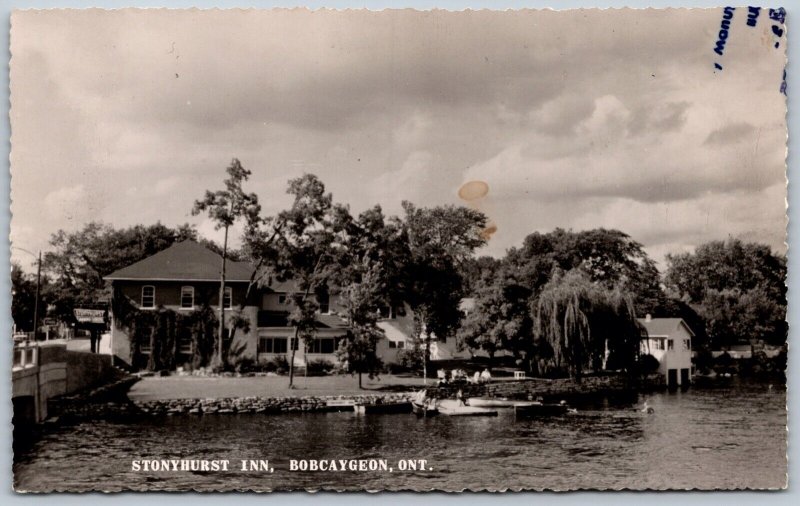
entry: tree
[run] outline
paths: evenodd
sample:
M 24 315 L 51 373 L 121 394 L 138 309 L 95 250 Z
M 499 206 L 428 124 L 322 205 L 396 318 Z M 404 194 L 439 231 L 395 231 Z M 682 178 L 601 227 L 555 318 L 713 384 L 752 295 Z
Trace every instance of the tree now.
M 667 256 L 666 286 L 679 299 L 694 308 L 705 321 L 705 330 L 714 347 L 728 346 L 744 339 L 759 339 L 779 346 L 786 342 L 787 329 L 786 318 L 786 258 L 772 253 L 769 246 L 732 239 L 727 241 L 713 241 L 698 246 L 694 252 Z
M 375 279 L 378 273 L 368 273 L 362 277 L 361 281 L 352 283 L 344 287 L 341 293 L 341 300 L 345 308 L 348 325 L 348 332 L 337 351 L 337 356 L 343 361 L 347 363 L 350 371 L 358 374 L 358 386 L 362 389 L 362 374 L 367 373 L 371 379 L 375 375 L 383 364 L 377 355 L 377 342 L 385 336 L 384 331 L 377 325 L 378 315 L 379 286 Z
M 591 281 L 602 284 L 608 288 L 623 286 L 631 293 L 638 313 L 651 312 L 663 298 L 658 270 L 641 245 L 623 232 L 603 228 L 577 232 L 563 230 L 559 228 L 547 234 L 533 233 L 526 237 L 522 249 L 511 248 L 507 256 L 508 261 L 519 274 L 520 280 L 533 290 L 534 297 L 551 278 L 555 267 L 563 271 L 579 269 L 585 273 Z
M 638 358 L 639 344 L 641 337 L 641 328 L 636 318 L 631 298 L 617 287 L 609 289 L 597 282 L 593 282 L 585 272 L 575 269 L 564 274 L 557 272 L 544 288 L 535 304 L 531 309 L 534 317 L 534 337 L 550 347 L 553 365 L 559 369 L 565 368 L 573 379 L 580 381 L 585 368 L 590 367 L 595 370 L 601 369 L 606 358 L 614 357 L 614 362 L 631 371 Z
M 417 328 L 425 336 L 418 336 L 417 341 L 424 340 L 425 350 L 425 375 L 430 357 L 430 342 L 432 334 L 442 340 L 454 334 L 459 325 L 462 315 L 459 308 L 460 301 L 464 294 L 464 284 L 459 269 L 476 249 L 484 245 L 486 241 L 483 231 L 487 222 L 486 216 L 479 211 L 462 207 L 442 206 L 431 208 L 417 208 L 409 202 L 402 202 L 405 213 L 404 225 L 408 237 L 409 255 L 404 269 L 403 282 L 405 297 L 414 313 Z
M 458 336 L 463 343 L 473 349 L 479 348 L 485 350 L 492 360 L 497 351 L 504 349 L 512 352 L 517 357 L 530 355 L 531 351 L 532 321 L 528 307 L 531 294 L 531 290 L 519 284 L 513 276 L 503 269 L 498 269 L 493 277 L 483 280 L 480 287 L 474 290 L 475 307 L 466 315 L 458 332 Z
M 275 254 L 273 261 L 276 276 L 282 280 L 292 279 L 298 288 L 291 298 L 293 307 L 289 320 L 296 330 L 291 344 L 291 353 L 289 387 L 293 386 L 295 356 L 301 337 L 306 343 L 316 335 L 316 314 L 319 308 L 318 298 L 327 294 L 329 280 L 341 254 L 344 237 L 343 225 L 348 222 L 343 216 L 348 214 L 347 209 L 333 204 L 332 195 L 325 192 L 324 184 L 314 175 L 306 174 L 298 178 L 290 180 L 287 192 L 295 197 L 292 206 L 278 214 L 276 220 L 280 225 L 280 232 L 275 236 L 273 244 L 268 248 L 255 251 L 255 259 L 259 260 L 268 254 Z
M 36 278 L 24 272 L 24 271 L 18 263 L 12 261 L 11 270 L 11 279 L 12 291 L 11 312 L 14 323 L 19 330 L 33 330 L 35 313 L 36 299 Z M 50 292 L 48 280 L 42 277 L 41 284 L 41 292 L 46 293 Z M 47 301 L 40 297 L 39 304 L 40 309 L 46 307 Z
M 348 323 L 348 334 L 341 344 L 337 353 L 342 360 L 347 362 L 350 370 L 358 374 L 360 389 L 362 385 L 362 374 L 367 373 L 372 378 L 383 365 L 377 355 L 377 342 L 384 337 L 384 332 L 377 324 L 381 307 L 397 307 L 403 303 L 402 292 L 399 288 L 404 261 L 408 256 L 407 238 L 401 223 L 396 219 L 386 220 L 379 205 L 360 214 L 357 220 L 352 220 L 348 214 L 339 213 L 340 228 L 346 232 L 346 244 L 338 258 L 339 264 L 330 281 L 339 293 Z
M 228 178 L 224 180 L 225 189 L 212 192 L 207 190 L 204 197 L 194 203 L 192 214 L 197 215 L 206 211 L 218 230 L 223 228 L 224 232 L 222 251 L 219 298 L 219 324 L 216 361 L 216 365 L 223 367 L 226 363 L 224 339 L 225 329 L 224 302 L 226 267 L 228 256 L 228 240 L 229 228 L 239 219 L 244 219 L 249 223 L 258 222 L 261 208 L 259 204 L 257 195 L 253 193 L 246 193 L 241 185 L 250 178 L 251 172 L 243 167 L 238 159 L 234 158 L 226 170 Z
M 50 243 L 52 250 L 44 255 L 42 268 L 51 281 L 48 286 L 43 286 L 43 295 L 55 308 L 52 315 L 68 322 L 74 322 L 73 309 L 83 304 L 97 304 L 111 299 L 110 288 L 104 280 L 104 276 L 154 254 L 180 241 L 197 238 L 196 231 L 187 224 L 174 228 L 158 223 L 149 226 L 139 225 L 127 228 L 117 229 L 101 222 L 90 222 L 77 232 L 59 231 L 51 236 Z

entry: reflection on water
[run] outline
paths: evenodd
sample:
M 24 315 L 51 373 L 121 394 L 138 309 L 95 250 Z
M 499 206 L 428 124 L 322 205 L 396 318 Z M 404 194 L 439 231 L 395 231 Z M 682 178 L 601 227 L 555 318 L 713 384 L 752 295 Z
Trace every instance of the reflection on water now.
M 417 418 L 412 415 L 372 415 L 360 418 L 348 413 L 281 415 L 178 416 L 127 423 L 100 422 L 67 427 L 45 434 L 29 448 L 16 453 L 14 471 L 17 490 L 203 490 L 328 488 L 345 489 L 466 489 L 679 488 L 783 488 L 787 469 L 785 392 L 759 384 L 744 384 L 731 388 L 648 395 L 647 400 L 656 412 L 650 416 L 637 411 L 633 401 L 578 405 L 578 414 L 546 419 L 515 420 L 512 411 L 502 410 L 497 418 Z M 289 459 L 358 459 L 387 458 L 395 472 L 289 472 Z M 142 459 L 231 459 L 233 470 L 226 472 L 131 472 L 131 460 Z M 239 459 L 269 459 L 275 473 L 236 471 Z M 433 470 L 401 472 L 395 468 L 398 459 L 426 459 Z

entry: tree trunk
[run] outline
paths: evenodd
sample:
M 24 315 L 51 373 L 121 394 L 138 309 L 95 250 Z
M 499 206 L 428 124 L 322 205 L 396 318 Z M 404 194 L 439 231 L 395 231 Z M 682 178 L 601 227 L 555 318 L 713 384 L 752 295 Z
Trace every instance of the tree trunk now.
M 295 326 L 294 338 L 290 340 L 289 345 L 291 349 L 291 357 L 289 363 L 289 376 L 290 374 L 289 383 L 289 389 L 293 388 L 294 370 L 294 365 L 297 346 L 293 343 L 296 343 L 298 339 L 299 327 Z
M 226 275 L 227 246 L 228 238 L 228 234 L 229 226 L 225 227 L 222 257 L 221 276 L 219 299 L 219 322 L 216 364 L 223 369 L 225 364 L 225 359 L 223 350 L 224 344 L 225 321 L 224 304 L 225 283 Z
M 296 352 L 296 348 L 290 340 L 291 354 L 291 359 L 289 365 L 289 372 L 290 376 L 289 381 L 289 388 L 293 388 L 294 370 L 294 361 Z M 307 299 L 311 289 L 310 283 L 305 290 L 301 303 L 304 304 Z M 297 342 L 299 335 L 299 327 L 295 326 L 295 330 L 294 341 Z M 317 265 L 320 264 L 318 260 Z
M 363 389 L 362 382 L 362 373 L 363 372 L 359 371 L 358 376 L 358 385 L 359 389 Z
M 426 329 L 425 336 L 425 344 L 426 342 L 423 361 L 424 377 L 424 384 L 427 385 L 427 376 L 428 368 L 430 357 L 430 334 Z

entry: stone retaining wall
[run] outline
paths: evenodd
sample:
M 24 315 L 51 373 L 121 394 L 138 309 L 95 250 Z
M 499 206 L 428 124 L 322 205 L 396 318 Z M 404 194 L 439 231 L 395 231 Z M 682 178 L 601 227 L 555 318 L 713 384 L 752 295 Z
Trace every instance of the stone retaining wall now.
M 371 403 L 410 402 L 412 394 L 405 393 L 379 395 L 335 396 L 281 397 L 253 397 L 209 399 L 187 399 L 159 400 L 135 402 L 133 404 L 144 413 L 155 415 L 194 414 L 258 413 L 322 412 L 331 411 L 337 411 L 343 408 L 329 407 L 327 401 L 332 400 L 342 401 L 351 400 L 357 403 Z
M 233 414 L 258 413 L 267 414 L 338 411 L 348 409 L 328 405 L 328 401 L 352 401 L 356 403 L 378 403 L 407 402 L 412 400 L 415 392 L 337 396 L 263 397 L 153 400 L 149 401 L 130 401 L 124 393 L 137 378 L 127 378 L 83 395 L 67 396 L 52 400 L 50 409 L 53 414 L 67 420 L 83 420 L 142 416 Z M 460 388 L 464 397 L 480 396 L 505 397 L 523 399 L 542 397 L 549 401 L 589 394 L 599 395 L 634 391 L 625 377 L 618 376 L 586 377 L 580 384 L 567 379 L 548 380 L 538 379 L 499 382 L 477 385 L 449 385 L 445 387 L 427 387 L 428 396 L 438 398 L 452 398 Z M 657 388 L 660 380 L 653 378 L 638 386 L 638 391 L 648 388 Z

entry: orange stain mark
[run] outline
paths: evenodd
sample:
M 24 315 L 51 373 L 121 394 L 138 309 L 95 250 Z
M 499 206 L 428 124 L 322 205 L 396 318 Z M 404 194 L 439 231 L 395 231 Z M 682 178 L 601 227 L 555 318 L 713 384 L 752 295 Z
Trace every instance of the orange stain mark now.
M 498 228 L 494 222 L 489 222 L 485 228 L 481 232 L 481 236 L 484 240 L 489 241 L 492 235 L 497 232 Z
M 470 181 L 465 183 L 459 188 L 458 193 L 460 198 L 466 201 L 474 201 L 487 195 L 489 191 L 489 186 L 485 181 Z

